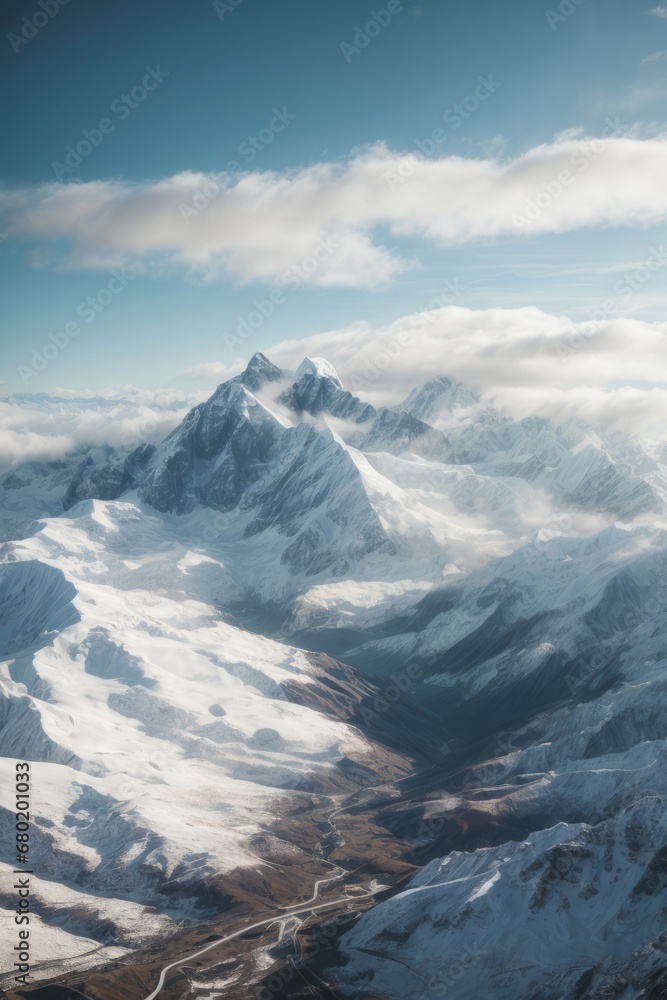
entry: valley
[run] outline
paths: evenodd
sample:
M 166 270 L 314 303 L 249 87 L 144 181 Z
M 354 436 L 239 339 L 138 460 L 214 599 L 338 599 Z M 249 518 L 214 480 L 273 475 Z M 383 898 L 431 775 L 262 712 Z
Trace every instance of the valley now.
M 397 407 L 375 407 L 346 391 L 331 364 L 315 357 L 288 373 L 258 354 L 160 442 L 123 451 L 92 449 L 56 463 L 26 463 L 1 480 L 0 767 L 7 778 L 16 759 L 31 761 L 35 961 L 29 990 L 0 979 L 7 999 L 60 1000 L 59 988 L 96 1000 L 285 997 L 493 1000 L 658 1000 L 667 988 L 665 795 L 667 791 L 667 455 L 665 444 L 538 418 L 511 419 L 444 375 L 416 389 Z M 12 837 L 11 801 L 4 797 L 0 814 L 5 843 Z M 2 886 L 12 873 L 3 857 Z

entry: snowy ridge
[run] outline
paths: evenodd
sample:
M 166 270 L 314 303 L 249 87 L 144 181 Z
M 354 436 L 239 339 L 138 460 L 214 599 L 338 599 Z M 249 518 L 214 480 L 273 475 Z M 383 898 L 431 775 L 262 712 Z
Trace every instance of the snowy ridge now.
M 480 398 L 462 384 L 453 382 L 445 376 L 439 376 L 430 380 L 421 387 L 413 389 L 399 408 L 422 420 L 435 424 L 440 419 L 445 418 L 454 411 L 463 409 L 468 410 L 478 406 Z
M 7 472 L 0 488 L 0 522 L 6 539 L 0 550 L 0 746 L 5 771 L 14 757 L 31 758 L 42 804 L 36 815 L 35 859 L 58 859 L 41 891 L 40 919 L 55 953 L 69 934 L 72 954 L 102 944 L 111 958 L 135 946 L 138 925 L 150 936 L 219 910 L 235 870 L 259 865 L 252 839 L 304 795 L 332 799 L 346 784 L 344 760 L 371 761 L 383 752 L 359 723 L 358 706 L 397 673 L 419 678 L 392 724 L 410 752 L 431 734 L 414 719 L 436 719 L 443 747 L 431 769 L 383 806 L 377 821 L 398 833 L 412 861 L 426 865 L 406 889 L 374 907 L 340 940 L 339 988 L 351 997 L 361 988 L 398 1000 L 437 992 L 467 955 L 454 995 L 466 998 L 596 1000 L 621 977 L 634 984 L 623 1000 L 661 980 L 664 920 L 667 664 L 667 445 L 540 418 L 511 419 L 443 375 L 414 390 L 398 408 L 376 408 L 347 391 L 325 359 L 308 358 L 292 373 L 256 353 L 244 372 L 220 386 L 162 441 L 125 448 L 91 447 L 54 462 L 33 462 Z M 11 801 L 6 798 L 0 820 L 9 830 Z
M 343 758 L 368 757 L 370 748 L 358 732 L 288 698 L 285 686 L 315 683 L 308 655 L 224 624 L 212 606 L 185 597 L 188 570 L 199 565 L 199 557 L 182 550 L 172 594 L 157 584 L 173 579 L 172 548 L 160 555 L 148 534 L 141 552 L 141 509 L 124 502 L 82 501 L 63 518 L 46 519 L 41 530 L 8 551 L 0 568 L 0 586 L 5 594 L 0 630 L 5 660 L 0 673 L 0 751 L 5 778 L 0 823 L 8 839 L 13 825 L 9 777 L 13 758 L 33 760 L 35 799 L 32 856 L 36 869 L 73 892 L 44 892 L 40 918 L 67 927 L 68 933 L 129 949 L 182 920 L 217 912 L 224 896 L 213 885 L 224 874 L 259 861 L 247 844 L 258 827 L 267 826 L 294 790 L 317 793 L 345 782 L 335 765 Z M 149 564 L 153 591 L 141 587 L 141 560 Z M 66 955 L 80 950 L 75 941 L 63 949 L 62 932 L 52 938 Z M 102 921 L 101 897 L 108 901 Z

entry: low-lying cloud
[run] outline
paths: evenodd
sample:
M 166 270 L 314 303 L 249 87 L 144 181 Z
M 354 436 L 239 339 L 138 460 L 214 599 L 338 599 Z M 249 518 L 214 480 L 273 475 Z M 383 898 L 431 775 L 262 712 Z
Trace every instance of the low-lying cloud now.
M 52 393 L 18 394 L 0 399 L 0 472 L 23 462 L 59 459 L 81 447 L 110 445 L 124 450 L 133 448 L 143 442 L 157 443 L 165 437 L 183 418 L 191 406 L 208 394 L 202 393 L 189 395 L 173 390 L 140 390 L 130 386 L 102 393 L 58 391 Z
M 400 403 L 414 387 L 442 373 L 480 393 L 483 400 L 515 417 L 543 414 L 560 422 L 576 420 L 592 426 L 667 440 L 667 370 L 658 362 L 667 355 L 667 324 L 622 318 L 579 323 L 533 308 L 472 310 L 454 305 L 406 316 L 380 327 L 360 322 L 345 329 L 326 331 L 301 340 L 288 340 L 265 350 L 272 361 L 293 371 L 306 355 L 325 357 L 335 365 L 346 389 L 380 406 Z M 182 420 L 189 408 L 209 396 L 216 383 L 230 377 L 244 366 L 240 360 L 229 365 L 218 361 L 197 365 L 189 371 L 208 387 L 196 392 L 119 388 L 104 393 L 59 391 L 48 394 L 18 394 L 0 399 L 0 470 L 25 461 L 59 458 L 82 446 L 107 444 L 126 449 L 145 441 L 159 442 Z

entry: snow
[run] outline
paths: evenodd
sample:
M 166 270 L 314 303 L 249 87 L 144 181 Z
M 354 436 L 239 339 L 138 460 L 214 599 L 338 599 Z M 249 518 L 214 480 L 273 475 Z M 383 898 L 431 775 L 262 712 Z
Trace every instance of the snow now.
M 381 676 L 408 662 L 423 665 L 423 684 L 413 695 L 472 742 L 502 732 L 505 745 L 470 768 L 464 788 L 441 787 L 420 805 L 429 822 L 444 817 L 465 829 L 470 813 L 496 830 L 515 823 L 526 835 L 486 849 L 455 850 L 425 866 L 408 887 L 368 912 L 344 937 L 340 982 L 351 994 L 365 985 L 394 999 L 418 997 L 434 974 L 443 983 L 462 954 L 473 955 L 456 996 L 515 1000 L 553 980 L 558 998 L 568 996 L 583 968 L 627 962 L 664 923 L 659 894 L 651 890 L 665 840 L 667 631 L 667 452 L 663 442 L 650 442 L 539 419 L 511 420 L 443 376 L 412 392 L 400 409 L 377 410 L 345 391 L 334 368 L 322 358 L 308 358 L 291 374 L 257 353 L 246 370 L 194 408 L 158 447 L 135 456 L 103 447 L 15 468 L 0 491 L 0 525 L 7 540 L 0 551 L 0 775 L 0 824 L 10 837 L 12 760 L 34 760 L 34 851 L 42 959 L 76 955 L 79 966 L 118 957 L 147 939 L 202 916 L 201 890 L 211 893 L 236 868 L 259 864 L 250 842 L 300 790 L 328 782 L 342 757 L 373 751 L 359 731 L 285 695 L 295 684 L 319 692 L 313 660 L 288 638 L 340 631 L 353 637 L 343 658 Z M 569 858 L 566 872 L 553 867 L 560 857 Z
M 296 371 L 296 382 L 304 375 L 327 379 L 331 381 L 340 388 L 342 388 L 342 384 L 334 367 L 324 358 L 317 357 L 313 358 L 306 358 L 301 362 Z
M 343 938 L 342 951 L 347 963 L 336 969 L 346 996 L 367 982 L 380 994 L 407 1000 L 421 994 L 424 972 L 433 984 L 445 981 L 467 948 L 473 954 L 456 986 L 457 999 L 474 1000 L 481 996 L 515 1000 L 548 982 L 561 982 L 557 996 L 568 996 L 581 973 L 597 957 L 600 967 L 611 960 L 622 961 L 662 927 L 660 893 L 643 897 L 641 921 L 629 896 L 648 868 L 650 853 L 636 855 L 627 845 L 629 831 L 636 826 L 656 844 L 662 843 L 667 829 L 664 812 L 657 801 L 641 800 L 625 815 L 604 823 L 597 837 L 584 825 L 561 824 L 531 835 L 529 840 L 467 854 L 455 852 L 443 861 L 432 862 L 414 880 L 412 887 L 370 910 Z M 471 894 L 470 883 L 480 882 Z
M 13 632 L 0 632 L 15 650 L 5 663 L 0 696 L 18 725 L 6 722 L 0 737 L 3 758 L 34 758 L 42 751 L 44 763 L 35 765 L 33 817 L 41 833 L 33 842 L 34 869 L 63 887 L 82 871 L 95 896 L 60 894 L 53 905 L 70 933 L 74 910 L 93 922 L 100 894 L 129 915 L 140 905 L 142 919 L 122 925 L 116 940 L 130 948 L 168 926 L 196 912 L 196 888 L 203 880 L 258 861 L 246 844 L 257 824 L 270 824 L 278 801 L 310 774 L 329 771 L 340 758 L 366 747 L 358 733 L 286 698 L 281 683 L 312 680 L 305 654 L 221 622 L 213 606 L 183 596 L 182 574 L 212 562 L 186 550 L 173 573 L 173 545 L 155 545 L 154 525 L 132 503 L 85 501 L 62 517 L 44 520 L 43 530 L 17 544 L 10 561 L 1 566 L 14 597 Z M 170 905 L 155 887 L 178 872 L 184 890 Z M 138 569 L 127 570 L 127 564 L 149 568 L 154 589 L 133 585 Z M 45 941 L 53 955 L 76 952 L 63 946 L 63 931 Z M 10 781 L 4 782 L 2 823 L 10 825 Z M 30 709 L 31 731 L 16 713 Z

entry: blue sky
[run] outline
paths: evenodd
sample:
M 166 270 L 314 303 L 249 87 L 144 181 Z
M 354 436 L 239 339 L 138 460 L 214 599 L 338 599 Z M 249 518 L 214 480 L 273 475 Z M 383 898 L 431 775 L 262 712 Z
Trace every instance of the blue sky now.
M 633 0 L 565 0 L 551 5 L 531 0 L 479 0 L 458 4 L 423 0 L 370 4 L 340 0 L 245 0 L 232 4 L 204 2 L 70 0 L 37 29 L 24 26 L 41 8 L 37 2 L 3 4 L 1 84 L 13 100 L 4 104 L 1 221 L 3 391 L 49 391 L 56 387 L 95 389 L 115 384 L 192 386 L 186 371 L 217 362 L 221 366 L 282 341 L 363 322 L 379 327 L 435 301 L 444 288 L 456 288 L 455 304 L 472 309 L 533 307 L 581 319 L 613 299 L 615 313 L 651 321 L 663 320 L 667 269 L 661 267 L 628 298 L 615 287 L 667 242 L 662 203 L 651 214 L 650 192 L 660 174 L 667 85 L 667 8 Z M 587 171 L 586 185 L 596 170 L 610 206 L 620 185 L 624 210 L 588 212 L 595 193 L 575 177 L 571 191 L 522 231 L 510 231 L 488 215 L 473 217 L 466 165 L 486 164 L 483 184 L 505 185 L 510 193 L 535 163 L 546 163 L 511 204 L 523 204 L 559 175 L 554 156 L 567 163 L 597 135 L 608 145 Z M 326 204 L 343 196 L 350 211 L 341 225 L 354 244 L 309 279 L 285 286 L 283 276 L 293 259 L 281 244 L 304 224 L 303 241 L 293 240 L 295 264 L 311 254 L 310 219 L 322 217 L 321 232 L 332 230 Z M 167 179 L 189 175 L 172 189 L 178 205 L 191 205 L 203 185 L 200 176 L 227 170 L 230 161 L 238 164 L 194 221 L 183 220 L 183 246 L 155 207 Z M 242 344 L 230 344 L 229 335 L 276 289 L 283 289 L 281 301 Z M 80 329 L 35 377 L 24 378 L 32 357 L 71 323 Z M 78 165 L 62 170 L 68 146 L 76 146 L 105 119 L 107 131 Z M 370 172 L 392 194 L 392 202 L 363 215 Z M 356 29 L 374 21 L 373 10 L 384 23 L 358 52 L 351 51 Z M 637 171 L 639 142 L 650 145 L 649 182 Z M 438 232 L 429 232 L 429 198 L 446 186 L 446 205 L 433 200 Z M 242 170 L 253 185 L 237 207 L 234 187 Z M 68 188 L 66 208 L 51 212 L 52 187 Z M 105 302 L 89 323 L 82 302 L 101 293 Z M 468 206 L 465 224 L 457 224 L 457 184 Z M 519 160 L 515 173 L 496 178 L 494 169 Z M 138 239 L 131 223 L 142 221 L 152 240 Z M 368 164 L 367 151 L 381 143 L 386 152 Z M 431 151 L 433 129 L 442 129 L 442 142 Z M 395 181 L 395 163 L 402 162 L 408 176 Z M 405 225 L 414 201 L 418 226 Z

